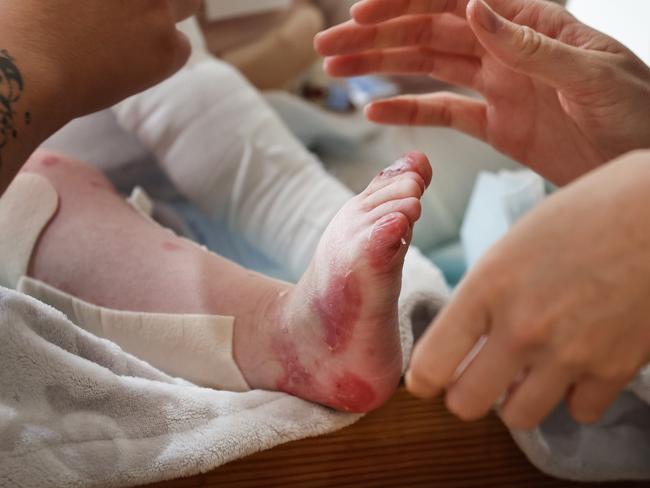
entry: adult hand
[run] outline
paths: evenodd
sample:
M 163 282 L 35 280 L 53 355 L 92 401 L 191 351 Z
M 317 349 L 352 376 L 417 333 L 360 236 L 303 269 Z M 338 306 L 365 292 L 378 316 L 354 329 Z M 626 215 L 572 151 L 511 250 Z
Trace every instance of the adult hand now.
M 369 73 L 426 74 L 449 83 L 470 88 L 483 95 L 483 100 L 443 93 L 421 96 L 407 96 L 371 104 L 367 109 L 367 118 L 379 123 L 448 126 L 485 141 L 504 153 L 529 166 L 557 184 L 565 184 L 601 164 L 634 149 L 650 147 L 650 69 L 631 52 L 618 42 L 580 23 L 562 7 L 543 0 L 488 0 L 497 13 L 482 0 L 363 0 L 352 8 L 353 20 L 320 34 L 315 41 L 318 51 L 326 57 L 326 71 L 335 76 L 355 76 Z
M 576 421 L 595 422 L 650 357 L 650 205 L 650 151 L 632 153 L 597 170 L 555 194 L 517 224 L 507 236 L 491 250 L 463 282 L 453 299 L 416 347 L 407 379 L 408 388 L 419 397 L 431 397 L 446 389 L 448 408 L 463 419 L 472 420 L 484 415 L 503 395 L 508 395 L 500 415 L 513 428 L 534 428 L 568 393 L 568 405 Z M 463 370 L 464 360 L 481 338 L 488 339 L 471 363 Z

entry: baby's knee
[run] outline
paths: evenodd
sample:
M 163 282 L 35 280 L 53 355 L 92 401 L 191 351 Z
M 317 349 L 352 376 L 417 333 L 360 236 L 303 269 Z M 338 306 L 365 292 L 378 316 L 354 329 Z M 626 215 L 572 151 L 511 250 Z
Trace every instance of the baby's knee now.
M 23 171 L 33 172 L 41 174 L 47 174 L 57 172 L 67 172 L 84 171 L 88 165 L 63 154 L 47 150 L 39 149 L 33 153 L 24 166 Z
M 29 159 L 22 169 L 23 172 L 27 172 L 36 173 L 46 178 L 60 191 L 79 186 L 112 189 L 112 185 L 102 172 L 96 168 L 88 164 L 65 155 L 47 150 L 37 150 Z

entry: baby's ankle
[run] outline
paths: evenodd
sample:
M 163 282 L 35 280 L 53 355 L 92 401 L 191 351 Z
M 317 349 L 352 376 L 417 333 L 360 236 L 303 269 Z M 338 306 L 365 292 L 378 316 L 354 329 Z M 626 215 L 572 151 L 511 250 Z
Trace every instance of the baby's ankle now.
M 233 353 L 235 360 L 248 383 L 254 389 L 276 390 L 277 379 L 282 371 L 273 348 L 273 344 L 278 335 L 290 336 L 291 308 L 291 299 L 295 286 L 288 283 L 274 282 L 273 286 L 257 293 L 251 298 L 251 311 L 245 316 L 236 317 L 235 333 L 233 339 Z

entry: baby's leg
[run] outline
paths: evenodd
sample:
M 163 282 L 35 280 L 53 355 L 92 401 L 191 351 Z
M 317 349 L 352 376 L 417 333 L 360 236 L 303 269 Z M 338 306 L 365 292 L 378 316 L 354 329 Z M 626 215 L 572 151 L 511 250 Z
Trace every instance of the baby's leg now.
M 123 128 L 137 137 L 156 157 L 177 188 L 190 200 L 213 218 L 221 219 L 277 263 L 289 271 L 296 279 L 302 275 L 309 263 L 325 228 L 337 212 L 354 194 L 325 171 L 321 165 L 290 132 L 260 94 L 234 69 L 221 61 L 213 59 L 185 69 L 165 82 L 116 106 L 113 110 Z
M 233 68 L 220 61 L 209 59 L 184 69 L 165 82 L 120 104 L 113 109 L 122 127 L 153 152 L 177 188 L 190 200 L 210 216 L 223 221 L 282 268 L 292 281 L 299 279 L 308 267 L 325 229 L 337 213 L 353 196 L 352 192 L 326 171 L 320 163 L 290 132 L 260 94 Z M 427 310 L 418 322 L 409 324 L 421 332 L 450 293 L 442 273 L 413 246 L 405 258 L 403 290 L 400 296 L 400 314 L 408 316 L 415 301 L 427 296 Z M 413 336 L 404 320 L 402 329 L 404 350 L 409 351 Z
M 412 154 L 378 176 L 364 192 L 347 203 L 329 225 L 306 272 L 295 287 L 251 272 L 179 238 L 141 217 L 116 194 L 102 174 L 87 165 L 47 153 L 37 153 L 24 169 L 41 174 L 53 184 L 60 197 L 60 210 L 43 233 L 31 260 L 30 275 L 85 301 L 104 307 L 128 311 L 180 314 L 207 314 L 235 316 L 234 358 L 251 387 L 283 391 L 346 411 L 366 411 L 377 407 L 391 395 L 400 375 L 401 359 L 397 319 L 397 300 L 400 289 L 401 270 L 414 222 L 420 217 L 420 197 L 431 179 L 431 169 L 423 155 Z

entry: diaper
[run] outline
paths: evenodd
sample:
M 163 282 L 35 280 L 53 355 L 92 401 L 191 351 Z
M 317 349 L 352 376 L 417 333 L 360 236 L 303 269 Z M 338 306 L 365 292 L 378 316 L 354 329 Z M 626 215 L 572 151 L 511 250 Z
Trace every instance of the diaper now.
M 72 322 L 93 334 L 118 344 L 123 350 L 148 362 L 153 366 L 171 375 L 181 377 L 198 385 L 232 391 L 245 391 L 250 389 L 234 359 L 232 350 L 235 321 L 234 317 L 203 315 L 159 314 L 119 311 L 97 306 L 81 300 L 45 283 L 27 276 L 31 255 L 41 233 L 58 210 L 59 200 L 57 192 L 47 179 L 37 174 L 21 173 L 14 181 L 0 200 L 0 286 L 12 288 L 31 296 L 63 312 Z M 150 218 L 152 204 L 142 189 L 137 189 L 128 202 L 145 218 Z

